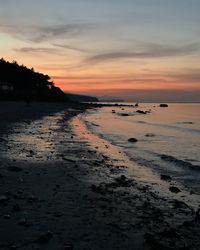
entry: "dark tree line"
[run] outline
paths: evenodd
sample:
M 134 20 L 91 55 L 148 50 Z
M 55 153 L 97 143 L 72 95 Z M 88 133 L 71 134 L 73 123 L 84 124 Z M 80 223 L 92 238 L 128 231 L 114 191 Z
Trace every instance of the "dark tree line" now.
M 33 68 L 30 69 L 23 65 L 19 65 L 15 60 L 11 63 L 0 58 L 0 99 L 22 100 L 33 101 L 66 101 L 67 98 L 60 88 L 54 86 L 54 84 L 51 80 L 49 76 L 38 72 L 35 72 Z

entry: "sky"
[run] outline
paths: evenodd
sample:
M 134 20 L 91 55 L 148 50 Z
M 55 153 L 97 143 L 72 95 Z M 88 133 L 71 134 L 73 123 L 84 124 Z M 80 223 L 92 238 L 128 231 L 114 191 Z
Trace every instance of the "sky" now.
M 66 92 L 103 96 L 115 96 L 131 101 L 188 101 L 200 101 L 200 0 L 89 0 L 0 0 L 0 56 L 9 61 L 15 61 L 49 75 L 57 86 Z

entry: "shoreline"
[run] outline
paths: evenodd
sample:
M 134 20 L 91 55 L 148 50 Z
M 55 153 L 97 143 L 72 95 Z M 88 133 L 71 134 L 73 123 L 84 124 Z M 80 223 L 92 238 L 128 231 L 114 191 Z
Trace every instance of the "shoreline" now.
M 36 119 L 34 115 L 29 112 L 30 120 L 24 119 L 19 113 L 16 122 L 10 123 L 9 119 L 4 121 L 0 135 L 1 140 L 0 169 L 0 214 L 1 232 L 0 248 L 4 250 L 11 249 L 20 249 L 24 250 L 35 249 L 66 249 L 70 250 L 83 249 L 147 249 L 184 249 L 198 249 L 200 234 L 199 218 L 188 206 L 176 200 L 168 200 L 152 192 L 147 185 L 142 185 L 136 179 L 128 177 L 126 167 L 121 164 L 116 168 L 114 160 L 101 153 L 95 148 L 91 149 L 88 140 L 80 139 L 71 126 L 71 118 L 80 111 L 75 111 L 68 107 L 54 113 L 48 112 Z M 8 130 L 3 129 L 6 125 L 10 125 Z
M 75 130 L 79 137 L 84 139 L 84 138 L 90 142 L 90 147 L 95 148 L 101 153 L 105 155 L 110 159 L 114 159 L 113 164 L 115 167 L 122 165 L 127 169 L 126 174 L 131 178 L 133 178 L 142 184 L 147 185 L 151 188 L 153 192 L 158 193 L 159 195 L 168 199 L 176 199 L 182 202 L 184 202 L 189 206 L 195 211 L 197 211 L 199 207 L 199 195 L 194 193 L 191 194 L 191 190 L 183 186 L 182 183 L 179 183 L 170 176 L 162 174 L 162 171 L 158 172 L 150 168 L 148 168 L 132 160 L 128 156 L 123 150 L 120 146 L 116 146 L 107 140 L 102 136 L 95 134 L 87 125 L 84 121 L 84 114 L 80 114 L 72 119 L 73 126 L 78 127 Z M 174 193 L 169 190 L 170 186 L 174 186 L 178 187 L 181 191 L 180 193 Z M 166 179 L 161 176 L 170 178 L 171 179 Z

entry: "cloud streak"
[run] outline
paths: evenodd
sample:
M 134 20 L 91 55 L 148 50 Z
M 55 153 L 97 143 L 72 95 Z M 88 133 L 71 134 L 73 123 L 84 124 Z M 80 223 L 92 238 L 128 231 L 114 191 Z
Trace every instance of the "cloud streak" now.
M 102 86 L 113 83 L 128 84 L 138 84 L 149 83 L 150 85 L 155 84 L 160 84 L 160 86 L 167 83 L 169 84 L 184 85 L 188 85 L 189 83 L 194 84 L 195 84 L 196 87 L 200 86 L 200 69 L 188 69 L 184 68 L 184 69 L 177 70 L 176 72 L 161 72 L 155 73 L 155 72 L 136 74 L 132 74 L 128 75 L 122 74 L 99 75 L 75 76 L 77 75 L 65 76 L 55 76 L 57 75 L 51 76 L 56 80 L 64 80 L 75 83 L 79 82 L 80 85 L 83 84 L 87 83 L 92 85 L 93 84 L 101 84 Z
M 91 63 L 99 63 L 113 60 L 126 59 L 139 59 L 156 58 L 169 57 L 182 56 L 189 55 L 195 52 L 200 50 L 200 44 L 198 43 L 195 43 L 187 45 L 181 47 L 177 47 L 157 45 L 153 45 L 148 46 L 148 44 L 143 50 L 133 51 L 125 51 L 127 50 L 119 51 L 113 51 L 97 54 L 87 58 L 84 62 Z
M 78 52 L 87 53 L 92 51 L 86 49 L 74 47 L 74 46 L 67 45 L 57 44 L 51 44 L 54 46 L 65 49 L 70 50 L 76 51 Z
M 19 49 L 13 49 L 17 52 L 24 53 L 54 53 L 58 52 L 56 49 L 52 48 L 38 48 L 28 47 L 24 47 Z
M 185 71 L 178 73 L 173 74 L 172 72 L 171 76 L 173 77 L 177 80 L 181 82 L 188 82 L 199 83 L 199 87 L 200 85 L 200 69 L 187 70 L 187 68 Z
M 56 25 L 52 26 L 40 27 L 38 28 L 38 32 L 37 36 L 33 39 L 31 39 L 35 42 L 40 42 L 45 41 L 51 39 L 62 37 L 75 37 L 80 35 L 94 28 L 94 24 L 80 23 L 72 23 L 70 24 Z
M 96 25 L 95 24 L 83 23 L 68 23 L 70 24 L 66 24 L 47 26 L 20 26 L 20 27 L 16 25 L 0 25 L 0 33 L 5 33 L 10 35 L 19 39 L 26 40 L 37 43 L 44 42 L 51 40 L 59 40 L 59 38 L 71 38 L 75 37 L 80 36 L 89 32 L 93 29 L 95 29 Z

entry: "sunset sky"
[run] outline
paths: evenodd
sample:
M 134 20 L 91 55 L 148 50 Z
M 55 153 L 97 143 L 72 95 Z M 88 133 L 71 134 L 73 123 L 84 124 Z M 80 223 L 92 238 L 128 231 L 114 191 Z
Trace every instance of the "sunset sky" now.
M 0 56 L 9 61 L 15 60 L 19 63 L 35 69 L 51 76 L 56 85 L 68 92 L 87 94 L 99 96 L 117 96 L 129 100 L 155 100 L 200 101 L 200 0 L 194 0 L 33 0 L 0 0 Z

